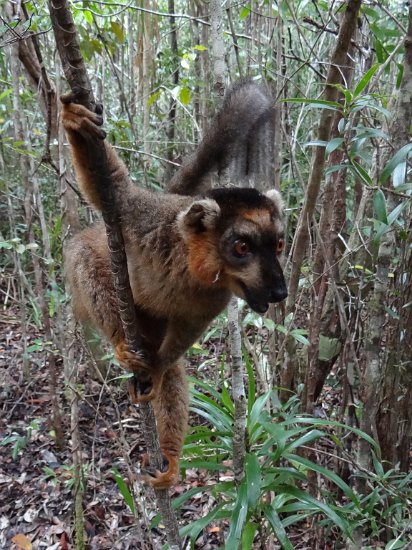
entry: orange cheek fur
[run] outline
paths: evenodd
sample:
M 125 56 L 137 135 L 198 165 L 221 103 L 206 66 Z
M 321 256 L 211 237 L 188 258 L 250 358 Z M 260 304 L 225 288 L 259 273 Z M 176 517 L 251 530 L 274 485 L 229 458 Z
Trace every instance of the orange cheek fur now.
M 188 242 L 188 260 L 189 270 L 193 277 L 207 285 L 215 284 L 221 286 L 223 279 L 221 271 L 222 267 L 220 262 L 216 254 L 216 245 L 208 235 L 204 234 L 200 234 L 198 235 L 193 235 Z M 215 279 L 219 273 L 219 279 Z

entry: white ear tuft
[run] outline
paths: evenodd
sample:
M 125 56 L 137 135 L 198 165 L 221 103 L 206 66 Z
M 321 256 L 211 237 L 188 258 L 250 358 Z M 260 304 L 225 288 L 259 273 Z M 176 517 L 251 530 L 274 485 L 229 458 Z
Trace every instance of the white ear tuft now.
M 193 202 L 186 210 L 179 213 L 177 217 L 177 221 L 178 227 L 184 237 L 186 237 L 194 233 L 199 233 L 214 228 L 221 211 L 217 201 L 210 199 L 204 199 Z
M 282 213 L 284 208 L 284 203 L 280 193 L 277 189 L 272 189 L 267 191 L 266 190 L 265 194 L 268 198 L 274 202 L 277 207 L 279 211 L 279 213 Z

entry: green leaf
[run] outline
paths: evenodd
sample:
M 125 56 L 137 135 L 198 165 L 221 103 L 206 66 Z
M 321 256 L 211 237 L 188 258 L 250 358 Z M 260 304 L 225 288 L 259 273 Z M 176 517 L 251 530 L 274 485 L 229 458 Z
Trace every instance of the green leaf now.
M 116 483 L 122 496 L 123 496 L 125 502 L 134 515 L 136 510 L 133 497 L 130 491 L 122 477 L 119 471 L 114 467 L 112 467 L 112 471 L 114 475 Z
M 125 39 L 123 28 L 118 22 L 114 21 L 112 21 L 110 27 L 111 31 L 113 32 L 120 43 L 124 43 Z
M 305 491 L 289 485 L 282 485 L 278 487 L 278 493 L 282 492 L 293 496 L 300 501 L 316 508 L 320 512 L 324 513 L 327 517 L 331 519 L 333 523 L 339 527 L 345 534 L 350 536 L 350 528 L 348 523 L 333 509 L 328 505 L 313 497 Z
M 190 102 L 190 93 L 189 89 L 185 86 L 181 88 L 179 96 L 180 101 L 185 105 L 188 105 Z
M 343 105 L 338 102 L 333 101 L 319 100 L 303 98 L 289 98 L 285 100 L 285 102 L 296 103 L 301 103 L 306 104 L 314 108 L 327 109 L 335 111 L 343 111 Z
M 245 523 L 248 511 L 247 501 L 248 502 L 247 488 L 246 479 L 240 485 L 237 498 L 231 517 L 230 527 L 227 539 L 225 542 L 225 550 L 238 550 L 241 540 L 243 527 Z
M 392 179 L 393 185 L 395 189 L 399 188 L 401 186 L 405 183 L 407 164 L 405 160 L 404 162 L 399 163 L 395 168 L 393 172 Z
M 394 223 L 408 203 L 408 201 L 406 200 L 402 202 L 397 206 L 394 209 L 388 216 L 388 223 L 390 227 L 393 223 Z
M 252 522 L 249 521 L 245 526 L 243 530 L 242 539 L 242 544 L 241 546 L 242 550 L 252 550 L 254 537 L 259 526 L 259 524 Z
M 301 329 L 292 329 L 294 330 L 290 331 L 290 335 L 296 340 L 306 346 L 310 345 L 310 343 L 307 337 L 302 334 Z
M 344 138 L 340 137 L 336 137 L 338 138 L 333 138 L 333 139 L 329 141 L 326 147 L 326 153 L 329 154 L 333 152 L 335 150 L 340 147 L 340 145 L 344 142 Z
M 313 441 L 318 439 L 325 435 L 322 431 L 314 429 L 307 432 L 286 446 L 286 449 L 290 451 L 291 450 L 296 449 Z
M 225 510 L 221 510 L 226 503 L 222 503 L 218 505 L 207 514 L 201 518 L 195 521 L 190 523 L 184 527 L 179 531 L 181 537 L 190 536 L 191 540 L 194 541 L 198 538 L 199 534 L 204 530 L 207 525 L 216 519 L 222 519 L 230 516 L 232 512 Z
M 361 180 L 365 183 L 370 186 L 373 184 L 372 180 L 368 173 L 359 163 L 352 159 L 350 167 Z
M 2 100 L 13 92 L 13 88 L 9 88 L 0 93 L 0 101 L 2 101 Z
M 292 464 L 297 463 L 303 465 L 308 469 L 319 473 L 323 476 L 332 481 L 336 486 L 340 488 L 345 495 L 350 501 L 354 503 L 357 508 L 360 508 L 360 503 L 358 498 L 351 488 L 334 472 L 307 459 L 301 456 L 293 454 L 289 454 L 285 453 L 284 459 L 289 460 Z
M 388 224 L 386 201 L 385 195 L 381 189 L 378 189 L 374 194 L 373 199 L 373 203 L 375 212 L 378 220 L 384 224 Z
M 91 12 L 89 10 L 85 9 L 84 11 L 83 9 L 83 15 L 86 21 L 91 25 L 93 24 L 93 16 Z
M 392 174 L 398 164 L 405 161 L 412 149 L 412 143 L 408 143 L 399 150 L 386 165 L 382 172 L 380 176 L 380 181 L 381 183 L 385 182 L 388 177 Z
M 320 361 L 325 361 L 325 362 L 329 361 L 340 353 L 341 347 L 341 342 L 336 338 L 330 338 L 320 334 L 319 345 L 318 357 Z
M 373 76 L 380 65 L 376 64 L 371 67 L 361 79 L 356 86 L 354 92 L 354 97 L 359 96 L 368 84 L 372 77 Z
M 245 469 L 247 488 L 248 506 L 251 510 L 255 509 L 259 501 L 260 496 L 261 484 L 261 474 L 259 462 L 256 454 L 248 453 L 246 456 Z
M 265 394 L 258 397 L 255 402 L 248 418 L 248 425 L 249 433 L 255 426 L 266 403 L 270 396 L 270 392 Z
M 240 20 L 244 20 L 245 18 L 249 16 L 251 10 L 250 9 L 250 4 L 249 4 L 242 8 L 242 9 L 239 14 L 239 16 Z
M 293 550 L 293 546 L 287 536 L 285 529 L 279 516 L 275 509 L 273 504 L 264 507 L 264 513 L 270 524 L 274 533 L 278 539 L 282 546 L 283 550 Z
M 406 539 L 402 539 L 398 538 L 390 540 L 385 547 L 385 550 L 396 550 L 405 549 L 409 547 L 410 540 L 409 543 Z
M 206 51 L 209 49 L 206 46 L 198 44 L 193 47 L 193 50 L 202 51 Z
M 23 244 L 21 243 L 16 246 L 16 252 L 19 254 L 21 254 L 25 252 L 26 250 L 26 246 Z

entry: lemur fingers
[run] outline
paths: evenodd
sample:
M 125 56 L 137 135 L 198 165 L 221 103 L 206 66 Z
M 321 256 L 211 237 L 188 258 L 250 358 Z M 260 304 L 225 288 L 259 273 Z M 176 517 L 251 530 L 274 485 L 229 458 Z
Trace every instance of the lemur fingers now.
M 107 133 L 99 127 L 103 124 L 103 119 L 102 114 L 103 110 L 100 104 L 96 106 L 95 112 L 91 111 L 82 105 L 77 104 L 69 101 L 73 99 L 73 94 L 69 94 L 61 98 L 63 104 L 61 121 L 66 131 L 79 132 L 84 138 L 93 137 L 100 139 L 105 139 Z
M 128 387 L 130 398 L 133 403 L 145 403 L 150 401 L 156 397 L 162 378 L 161 373 L 156 372 L 154 368 L 148 363 L 145 357 L 137 353 L 130 351 L 125 341 L 121 341 L 115 348 L 117 358 L 121 366 L 127 370 L 131 371 L 133 375 L 129 382 Z
M 145 454 L 142 461 L 142 474 L 141 478 L 146 484 L 151 486 L 155 489 L 168 489 L 177 483 L 179 476 L 179 458 L 171 455 L 163 456 L 164 462 L 160 470 L 150 466 L 148 455 Z

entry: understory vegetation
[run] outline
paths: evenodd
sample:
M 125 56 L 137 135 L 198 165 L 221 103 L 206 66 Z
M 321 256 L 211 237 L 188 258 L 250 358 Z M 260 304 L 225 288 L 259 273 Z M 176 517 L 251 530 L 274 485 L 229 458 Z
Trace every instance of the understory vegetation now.
M 214 322 L 186 356 L 191 393 L 190 425 L 181 462 L 181 480 L 170 492 L 179 527 L 182 549 L 406 549 L 412 546 L 412 284 L 411 139 L 412 117 L 412 8 L 398 0 L 208 2 L 171 0 L 130 3 L 86 0 L 69 4 L 94 93 L 103 104 L 106 136 L 124 160 L 136 185 L 162 193 L 184 157 L 194 150 L 222 98 L 222 89 L 245 77 L 267 86 L 274 99 L 273 123 L 259 144 L 258 173 L 240 181 L 232 172 L 216 175 L 215 184 L 280 189 L 285 203 L 286 248 L 282 259 L 289 296 L 260 317 L 239 300 Z M 145 450 L 138 407 L 129 404 L 126 388 L 128 375 L 120 369 L 109 346 L 92 327 L 77 327 L 65 287 L 63 250 L 70 237 L 99 218 L 80 197 L 64 132 L 59 123 L 60 95 L 68 90 L 56 51 L 47 2 L 40 0 L 17 3 L 2 0 L 0 59 L 0 548 L 15 549 L 126 549 L 173 548 L 153 494 L 139 479 L 141 458 Z

